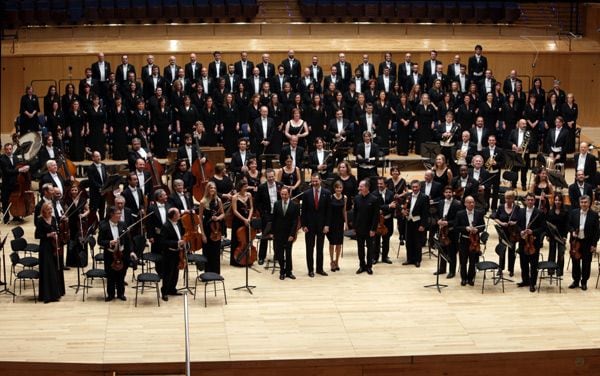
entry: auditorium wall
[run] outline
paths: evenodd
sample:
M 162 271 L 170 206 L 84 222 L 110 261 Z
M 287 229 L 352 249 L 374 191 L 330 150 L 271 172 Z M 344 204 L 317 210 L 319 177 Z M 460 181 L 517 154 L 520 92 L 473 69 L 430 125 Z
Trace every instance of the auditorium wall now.
M 527 51 L 484 52 L 497 80 L 503 80 L 511 69 L 516 69 L 519 75 L 532 77 L 543 76 L 543 85 L 547 90 L 551 88 L 553 76 L 560 79 L 562 88 L 567 92 L 573 92 L 579 107 L 579 124 L 586 126 L 600 126 L 600 90 L 600 60 L 597 52 L 550 53 L 541 51 L 538 56 L 533 48 Z M 59 50 L 55 55 L 2 56 L 1 63 L 1 112 L 1 130 L 3 134 L 12 132 L 14 120 L 18 113 L 20 97 L 24 92 L 24 88 L 33 81 L 35 92 L 41 99 L 54 79 L 59 83 L 61 94 L 70 77 L 77 87 L 78 80 L 83 77 L 84 67 L 89 67 L 96 59 L 95 54 L 79 55 L 61 55 Z M 330 65 L 337 61 L 338 51 L 329 51 L 307 52 L 297 49 L 296 56 L 303 64 L 309 64 L 313 55 L 318 55 L 320 64 L 328 75 Z M 472 53 L 471 48 L 460 51 L 439 51 L 438 58 L 446 65 L 451 62 L 455 53 L 459 53 L 464 64 Z M 379 48 L 364 52 L 369 54 L 371 62 L 376 65 L 383 60 L 384 46 L 376 46 Z M 145 63 L 146 53 L 129 54 L 129 62 L 139 70 Z M 155 62 L 163 68 L 171 54 L 159 51 L 147 51 L 155 55 Z M 271 62 L 276 64 L 286 57 L 287 47 L 271 52 Z M 347 60 L 355 67 L 362 59 L 362 52 L 346 52 Z M 206 65 L 212 60 L 212 51 L 192 51 L 197 53 L 199 61 Z M 421 64 L 429 58 L 428 51 L 412 52 L 412 60 Z M 228 63 L 239 60 L 239 51 L 230 52 L 223 50 L 223 60 Z M 120 54 L 106 53 L 106 60 L 110 62 L 114 70 L 120 62 Z M 182 66 L 189 60 L 189 52 L 176 53 L 177 63 Z M 260 62 L 263 51 L 254 51 L 248 49 L 250 61 Z M 402 62 L 405 51 L 392 51 L 395 62 Z M 525 86 L 529 80 L 524 76 Z

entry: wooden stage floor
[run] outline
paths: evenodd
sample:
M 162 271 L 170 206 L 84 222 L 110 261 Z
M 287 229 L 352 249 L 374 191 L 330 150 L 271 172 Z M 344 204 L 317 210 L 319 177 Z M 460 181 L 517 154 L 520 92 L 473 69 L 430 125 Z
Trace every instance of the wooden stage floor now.
M 232 288 L 244 285 L 244 270 L 228 266 L 228 254 L 223 258 L 222 269 L 227 289 L 228 305 L 224 305 L 222 295 L 209 296 L 207 309 L 203 304 L 200 290 L 197 300 L 190 299 L 191 360 L 195 362 L 220 361 L 381 357 L 449 354 L 496 353 L 575 349 L 598 349 L 600 345 L 600 291 L 594 288 L 598 271 L 597 262 L 594 258 L 589 291 L 569 290 L 570 272 L 566 272 L 562 293 L 545 281 L 539 294 L 507 282 L 505 294 L 488 280 L 485 293 L 481 293 L 482 273 L 478 273 L 475 287 L 460 287 L 460 277 L 448 280 L 443 276 L 440 281 L 450 285 L 440 292 L 422 287 L 433 282 L 436 259 L 424 255 L 422 267 L 400 266 L 406 254 L 403 246 L 397 259 L 398 240 L 397 231 L 390 242 L 392 265 L 378 264 L 374 266 L 374 275 L 356 275 L 357 262 L 355 241 L 346 241 L 340 272 L 329 273 L 327 249 L 325 253 L 325 264 L 330 276 L 309 278 L 306 272 L 304 240 L 301 234 L 294 248 L 294 270 L 297 280 L 280 281 L 277 275 L 258 266 L 249 272 L 250 283 L 257 286 L 253 294 Z M 0 296 L 0 320 L 2 327 L 0 361 L 83 363 L 99 364 L 124 363 L 184 362 L 183 297 L 174 297 L 157 307 L 154 291 L 146 291 L 135 308 L 130 272 L 128 276 L 127 301 L 104 302 L 99 281 L 84 301 L 71 288 L 58 304 L 33 303 L 30 288 L 13 304 L 7 295 Z M 491 237 L 485 255 L 488 260 L 498 260 L 494 250 L 496 235 L 490 226 Z M 76 283 L 76 270 L 65 271 L 67 286 Z M 30 218 L 24 226 L 28 239 L 32 238 L 33 231 Z M 2 225 L 0 231 L 4 234 L 10 230 L 10 226 Z M 520 282 L 517 260 L 515 282 Z

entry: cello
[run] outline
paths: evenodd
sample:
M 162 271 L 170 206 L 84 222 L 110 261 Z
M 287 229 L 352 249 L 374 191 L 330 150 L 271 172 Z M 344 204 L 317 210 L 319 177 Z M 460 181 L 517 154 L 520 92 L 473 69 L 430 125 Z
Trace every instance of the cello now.
M 238 241 L 238 245 L 234 251 L 234 258 L 239 264 L 243 266 L 247 265 L 249 266 L 253 264 L 257 259 L 257 251 L 256 247 L 252 244 L 252 240 L 256 237 L 256 230 L 249 225 L 247 226 L 242 226 L 236 230 L 236 236 Z M 250 241 L 250 249 L 246 250 L 248 245 Z
M 169 196 L 170 191 L 166 184 L 163 183 L 162 178 L 164 171 L 163 167 L 157 159 L 155 159 L 151 153 L 148 153 L 147 160 L 145 166 L 145 171 L 149 171 L 151 175 L 152 187 L 153 192 L 159 189 L 163 189 Z M 146 145 L 150 145 L 146 136 L 146 132 L 140 129 L 140 134 L 146 142 Z
M 37 153 L 41 145 L 38 134 L 32 132 L 18 139 L 14 134 L 13 139 L 14 143 L 21 152 L 21 157 L 22 161 L 15 163 L 15 169 L 19 172 L 16 181 L 16 183 L 9 197 L 9 212 L 14 217 L 25 217 L 34 213 L 35 207 L 35 195 L 31 188 L 31 175 L 29 171 L 29 158 L 32 158 L 30 153 Z M 24 149 L 28 147 L 30 152 L 26 153 Z M 33 140 L 29 141 L 28 139 L 33 137 Z M 18 171 L 23 169 L 23 171 Z
M 197 137 L 194 144 L 198 154 L 198 158 L 194 162 L 191 167 L 191 172 L 195 179 L 195 183 L 193 187 L 193 196 L 197 201 L 201 201 L 204 195 L 205 189 L 208 182 L 214 175 L 215 170 L 212 162 L 207 159 L 204 163 L 201 163 L 201 152 L 199 147 Z
M 184 213 L 181 217 L 181 221 L 184 229 L 183 241 L 184 240 L 190 244 L 190 251 L 196 251 L 202 249 L 202 238 L 199 229 L 200 218 L 196 208 L 191 212 Z

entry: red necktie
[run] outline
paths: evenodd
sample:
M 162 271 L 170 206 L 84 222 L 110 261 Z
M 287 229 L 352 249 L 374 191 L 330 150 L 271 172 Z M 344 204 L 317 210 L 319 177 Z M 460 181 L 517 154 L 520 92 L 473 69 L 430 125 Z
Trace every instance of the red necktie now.
M 319 198 L 318 189 L 315 189 L 314 192 L 314 197 L 315 209 L 318 210 Z

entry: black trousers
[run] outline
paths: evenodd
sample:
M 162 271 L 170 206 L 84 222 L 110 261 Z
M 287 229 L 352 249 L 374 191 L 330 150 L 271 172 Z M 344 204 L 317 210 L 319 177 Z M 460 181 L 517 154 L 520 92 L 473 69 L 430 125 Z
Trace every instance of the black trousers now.
M 367 234 L 366 236 L 357 234 L 356 238 L 358 250 L 358 256 L 360 267 L 364 269 L 371 268 L 372 266 L 372 261 L 374 257 L 374 239 Z M 366 252 L 364 251 L 366 246 Z
M 479 260 L 479 253 L 471 252 L 469 249 L 470 242 L 468 238 L 460 237 L 460 249 L 459 253 L 460 267 L 461 280 L 466 281 L 474 281 L 476 273 L 475 265 Z
M 10 215 L 8 210 L 5 210 L 8 208 L 10 201 L 10 195 L 15 187 L 9 187 L 7 186 L 2 188 L 1 196 L 2 206 L 2 210 L 6 212 L 3 219 L 4 223 L 8 223 L 9 219 L 10 219 Z
M 323 252 L 325 235 L 322 231 L 318 232 L 309 231 L 305 233 L 306 253 L 307 268 L 309 273 L 315 271 L 314 258 L 314 250 L 316 244 L 316 272 L 323 272 Z
M 516 260 L 516 252 L 514 248 L 515 247 L 511 247 L 507 246 L 505 250 L 505 251 L 500 254 L 499 255 L 499 268 L 501 271 L 505 269 L 506 263 L 506 254 L 508 251 L 508 271 L 512 273 L 514 273 L 514 267 Z
M 107 250 L 104 250 L 104 269 L 107 275 L 107 297 L 114 298 L 116 291 L 116 296 L 120 297 L 125 296 L 125 287 L 124 282 L 127 271 L 127 263 L 125 260 L 123 261 L 124 265 L 121 271 L 116 271 L 111 268 L 114 259 L 113 257 L 113 253 Z
M 593 255 L 590 251 L 589 247 L 581 247 L 581 252 L 582 256 L 580 260 L 576 260 L 576 259 L 572 257 L 573 268 L 572 269 L 572 277 L 574 282 L 578 283 L 581 281 L 582 285 L 586 283 L 590 276 L 591 268 L 591 263 Z
M 442 251 L 446 258 L 442 257 L 440 260 L 440 264 L 438 272 L 445 273 L 448 265 L 449 268 L 448 273 L 456 274 L 457 258 L 457 247 L 458 241 L 454 235 L 450 235 L 450 239 L 451 241 L 450 245 L 442 247 Z M 446 260 L 447 257 L 448 263 Z
M 565 254 L 566 246 L 557 242 L 553 239 L 550 239 L 549 244 L 549 250 L 548 261 L 552 261 L 558 263 L 558 274 L 559 276 L 563 275 L 564 265 L 564 258 Z
M 385 225 L 388 231 L 388 232 L 385 236 L 381 236 L 377 235 L 374 240 L 375 244 L 374 245 L 374 254 L 373 256 L 375 260 L 379 260 L 380 252 L 382 261 L 389 257 L 390 238 L 393 234 L 393 217 L 385 220 Z
M 524 250 L 523 244 L 521 244 L 520 249 L 520 264 L 521 268 L 522 282 L 530 285 L 531 286 L 535 286 L 537 281 L 538 270 L 539 254 L 539 249 L 532 255 L 527 254 Z
M 424 243 L 426 231 L 418 231 L 419 226 L 419 222 L 415 222 L 408 220 L 407 223 L 407 231 L 405 235 L 406 240 L 407 260 L 408 263 L 414 263 L 421 262 L 422 258 L 422 252 L 421 250 Z
M 288 241 L 285 239 L 275 239 L 274 242 L 274 247 L 275 257 L 279 263 L 280 269 L 280 275 L 288 275 L 292 274 L 293 267 L 292 258 L 292 247 L 293 243 Z
M 163 250 L 163 281 L 161 291 L 163 296 L 176 292 L 176 288 L 178 281 L 179 271 L 178 267 L 179 259 L 179 252 L 170 250 Z
M 524 167 L 513 167 L 512 170 L 514 172 L 520 173 L 521 186 L 523 187 L 527 187 L 527 175 L 529 170 L 530 162 L 530 157 L 529 153 L 526 153 L 524 157 L 524 161 L 525 165 Z M 516 188 L 516 183 L 518 182 L 515 182 L 512 186 L 513 189 Z
M 498 201 L 499 191 L 498 193 L 500 182 L 500 172 L 495 173 L 490 173 L 490 188 L 486 190 L 486 203 L 492 210 L 496 210 Z
M 259 246 L 258 258 L 259 260 L 263 260 L 266 258 L 268 249 L 268 244 L 269 240 L 267 235 L 271 235 L 265 232 L 268 223 L 270 223 L 270 220 L 266 220 L 263 216 L 263 219 L 261 223 L 262 225 L 262 237 L 260 241 Z
M 203 255 L 207 258 L 207 262 L 205 266 L 205 271 L 220 274 L 220 251 L 221 241 L 213 241 L 207 238 L 207 243 L 203 243 L 202 251 Z

